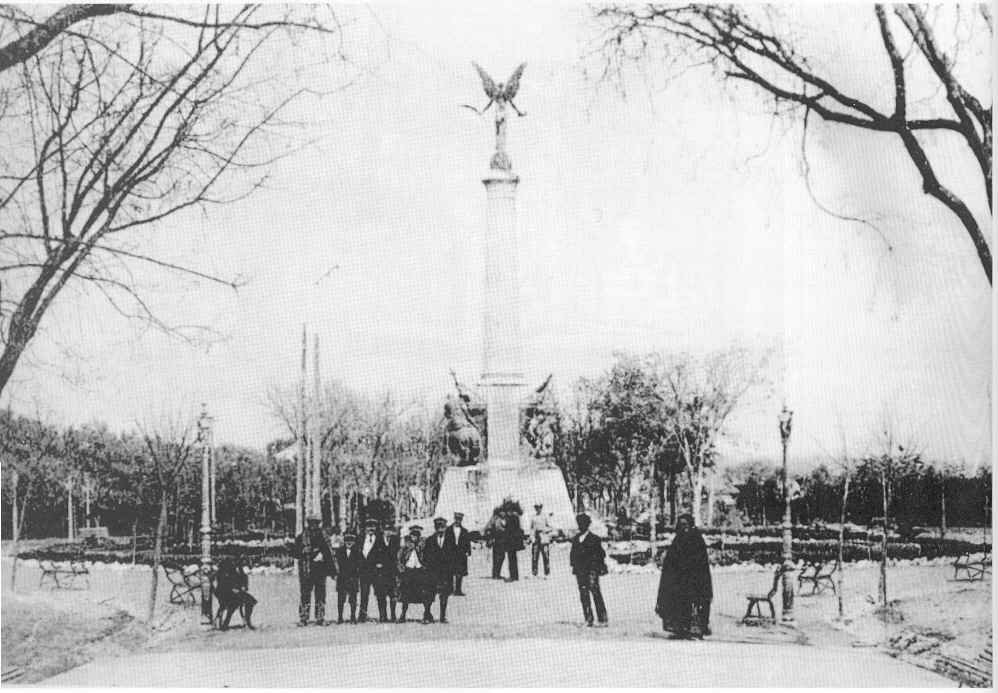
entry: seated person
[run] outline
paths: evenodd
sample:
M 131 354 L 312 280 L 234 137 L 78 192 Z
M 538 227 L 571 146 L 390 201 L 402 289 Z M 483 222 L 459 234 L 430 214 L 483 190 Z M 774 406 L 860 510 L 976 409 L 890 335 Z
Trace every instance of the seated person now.
M 247 628 L 254 629 L 251 620 L 252 612 L 257 601 L 248 591 L 248 577 L 242 569 L 238 568 L 232 559 L 226 558 L 220 562 L 218 572 L 216 576 L 216 597 L 219 606 L 216 618 L 219 630 L 227 630 L 233 614 L 237 609 L 241 609 L 244 622 Z

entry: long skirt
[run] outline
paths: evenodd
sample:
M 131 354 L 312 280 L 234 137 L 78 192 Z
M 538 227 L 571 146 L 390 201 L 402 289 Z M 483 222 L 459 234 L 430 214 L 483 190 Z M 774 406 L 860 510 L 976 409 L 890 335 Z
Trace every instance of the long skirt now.
M 663 630 L 682 636 L 702 637 L 710 634 L 709 621 L 711 599 L 693 599 L 682 597 L 676 597 L 674 603 L 675 609 L 670 613 L 662 617 Z
M 416 569 L 407 569 L 402 572 L 400 578 L 400 600 L 404 603 L 425 603 L 434 599 L 434 584 L 424 568 Z

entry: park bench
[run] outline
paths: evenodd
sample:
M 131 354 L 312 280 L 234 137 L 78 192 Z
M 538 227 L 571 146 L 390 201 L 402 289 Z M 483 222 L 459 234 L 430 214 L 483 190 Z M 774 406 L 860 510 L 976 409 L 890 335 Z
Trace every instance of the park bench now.
M 57 589 L 73 587 L 79 579 L 87 582 L 85 587 L 89 588 L 89 570 L 83 562 L 77 559 L 70 559 L 66 561 L 57 561 L 53 559 L 39 559 L 39 565 L 42 572 L 39 582 L 40 588 L 48 578 Z
M 937 658 L 934 669 L 939 673 L 959 682 L 961 688 L 966 684 L 971 687 L 991 688 L 993 684 L 993 664 L 992 643 L 990 639 L 987 645 L 975 659 L 971 660 L 951 655 L 943 655 Z
M 811 595 L 817 594 L 823 592 L 827 587 L 831 587 L 833 593 L 836 593 L 836 587 L 833 576 L 838 567 L 837 562 L 817 560 L 806 562 L 798 576 L 798 591 L 801 591 L 804 585 L 807 584 L 811 586 Z
M 967 553 L 960 556 L 953 562 L 954 572 L 954 580 L 965 580 L 970 581 L 983 580 L 985 574 L 990 573 L 992 563 L 990 551 L 982 554 L 973 554 Z
M 743 623 L 752 623 L 764 621 L 766 618 L 762 611 L 762 603 L 768 604 L 770 614 L 770 618 L 774 624 L 776 620 L 775 607 L 773 602 L 779 587 L 780 579 L 784 572 L 782 566 L 775 571 L 771 589 L 766 595 L 747 595 L 748 604 L 746 613 L 742 620 Z
M 15 683 L 24 676 L 25 672 L 23 668 L 18 666 L 5 667 L 0 674 L 0 683 Z
M 164 563 L 162 566 L 167 579 L 171 585 L 169 600 L 170 604 L 185 605 L 195 605 L 201 597 L 202 585 L 202 574 L 200 568 L 196 566 L 185 567 L 181 565 Z

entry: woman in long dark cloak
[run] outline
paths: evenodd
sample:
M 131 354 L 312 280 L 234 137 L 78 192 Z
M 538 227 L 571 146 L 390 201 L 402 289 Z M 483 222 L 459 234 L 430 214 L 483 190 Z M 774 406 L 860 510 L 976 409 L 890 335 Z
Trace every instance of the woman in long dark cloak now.
M 664 630 L 671 632 L 678 638 L 702 637 L 710 634 L 709 623 L 709 614 L 712 597 L 712 584 L 709 567 L 707 548 L 702 535 L 695 526 L 691 515 L 685 513 L 677 521 L 675 537 L 664 558 L 655 612 L 661 617 Z

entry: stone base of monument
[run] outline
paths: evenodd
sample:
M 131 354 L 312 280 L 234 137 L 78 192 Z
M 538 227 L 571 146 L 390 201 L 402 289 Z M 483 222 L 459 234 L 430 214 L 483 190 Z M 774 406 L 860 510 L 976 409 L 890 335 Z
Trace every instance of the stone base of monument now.
M 576 530 L 575 514 L 561 469 L 554 467 L 504 465 L 495 463 L 461 467 L 448 467 L 445 472 L 434 515 L 452 521 L 454 511 L 464 512 L 464 526 L 471 530 L 481 531 L 489 520 L 494 509 L 508 497 L 520 503 L 524 513 L 523 530 L 528 532 L 527 524 L 537 502 L 543 503 L 545 513 L 549 513 L 554 526 L 569 535 Z

